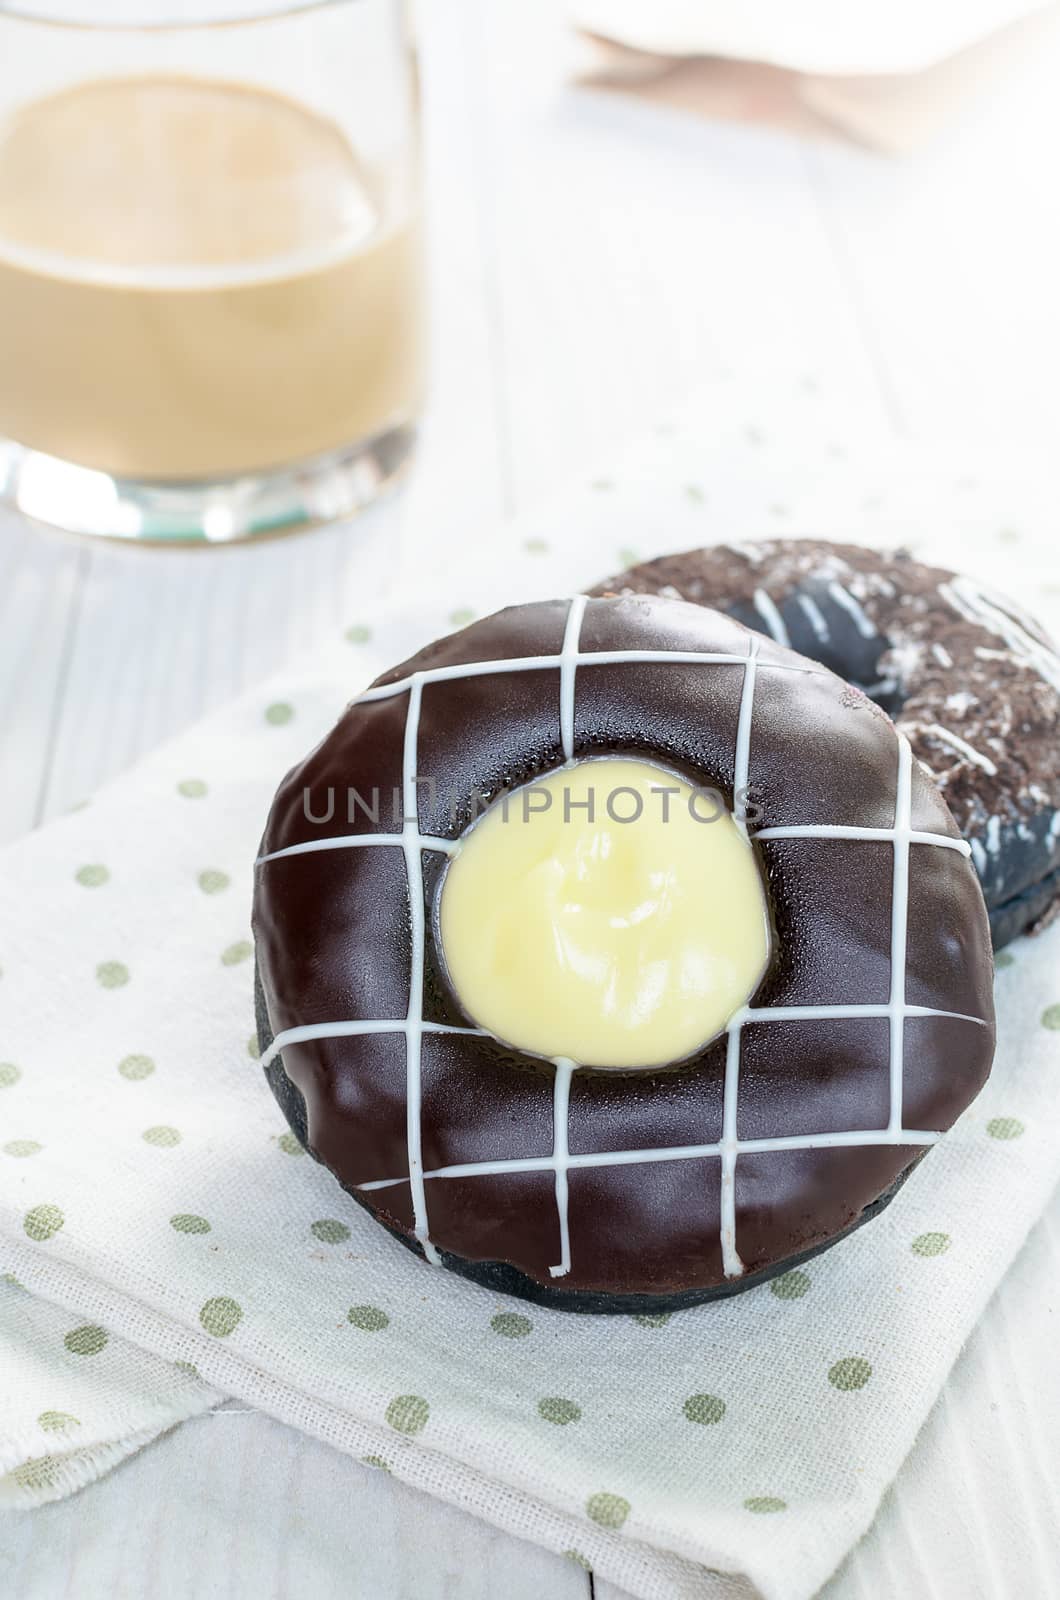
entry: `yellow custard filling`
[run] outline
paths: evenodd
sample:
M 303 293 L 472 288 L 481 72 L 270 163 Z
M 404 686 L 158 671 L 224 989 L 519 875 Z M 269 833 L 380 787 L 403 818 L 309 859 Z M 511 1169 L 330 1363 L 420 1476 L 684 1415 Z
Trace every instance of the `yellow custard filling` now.
M 506 1043 L 543 1056 L 595 1067 L 651 1067 L 681 1060 L 718 1034 L 757 988 L 770 956 L 770 923 L 764 887 L 752 847 L 717 795 L 643 759 L 600 757 L 571 764 L 492 804 L 465 834 L 445 873 L 438 914 L 441 944 L 449 976 L 464 1009 L 475 1022 Z

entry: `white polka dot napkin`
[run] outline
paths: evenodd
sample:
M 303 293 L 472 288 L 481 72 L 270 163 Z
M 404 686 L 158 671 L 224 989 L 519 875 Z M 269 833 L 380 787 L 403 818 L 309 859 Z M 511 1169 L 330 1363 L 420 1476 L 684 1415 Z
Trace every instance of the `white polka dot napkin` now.
M 620 471 L 497 537 L 490 560 L 421 554 L 415 562 L 436 597 L 385 620 L 366 612 L 306 676 L 287 676 L 178 740 L 81 810 L 0 856 L 0 1272 L 0 1505 L 37 1503 L 73 1490 L 176 1421 L 231 1395 L 589 1567 L 640 1597 L 749 1596 L 803 1600 L 821 1585 L 869 1523 L 969 1331 L 1060 1176 L 1060 927 L 1005 954 L 997 978 L 1000 1050 L 989 1088 L 878 1220 L 811 1264 L 731 1301 L 668 1317 L 574 1318 L 493 1295 L 414 1259 L 365 1216 L 288 1134 L 254 1059 L 249 923 L 252 861 L 274 784 L 372 675 L 439 631 L 496 602 L 580 587 L 631 558 L 712 538 L 785 530 L 878 539 L 910 531 L 924 551 L 986 572 L 1010 566 L 1047 609 L 1051 494 L 1010 463 L 969 489 L 967 471 L 908 450 L 859 455 L 826 429 L 777 462 L 756 419 L 707 417 L 629 457 Z

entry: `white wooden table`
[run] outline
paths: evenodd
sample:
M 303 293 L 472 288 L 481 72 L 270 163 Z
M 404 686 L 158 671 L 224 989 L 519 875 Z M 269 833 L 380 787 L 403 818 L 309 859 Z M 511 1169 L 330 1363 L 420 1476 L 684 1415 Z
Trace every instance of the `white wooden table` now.
M 807 147 L 769 130 L 702 124 L 564 86 L 564 29 L 556 0 L 448 0 L 423 15 L 436 372 L 429 425 L 412 489 L 356 526 L 251 549 L 153 552 L 72 544 L 8 522 L 0 529 L 0 838 L 11 839 L 71 806 L 163 739 L 321 639 L 368 616 L 441 548 L 470 561 L 499 518 L 520 510 L 680 405 L 682 397 L 723 370 L 779 365 L 844 387 L 891 429 L 912 436 L 1056 443 L 1060 256 L 1054 161 L 1060 142 L 1060 33 L 1016 77 L 988 87 L 967 121 L 935 148 L 899 165 L 839 145 Z M 371 1596 L 373 1600 L 585 1599 L 590 1576 L 253 1415 L 226 1414 L 191 1423 L 71 1502 L 9 1518 L 0 1534 L 0 1591 L 26 1600 L 155 1594 L 174 1600 Z M 1001 1512 L 1017 1544 L 1038 1549 L 1046 1596 L 1060 1594 L 1058 1510 L 1039 1453 L 1045 1435 L 977 1434 L 1006 1398 L 1016 1319 L 1023 1372 L 1040 1355 L 1038 1407 L 1060 1417 L 1060 1391 L 1038 1286 L 1058 1265 L 1056 1218 L 1042 1225 L 1005 1304 L 964 1356 L 956 1381 L 983 1401 L 973 1417 L 934 1413 L 935 1467 L 913 1456 L 875 1532 L 830 1587 L 830 1600 L 867 1600 L 883 1593 L 1004 1599 L 1024 1592 L 1016 1559 L 983 1531 Z

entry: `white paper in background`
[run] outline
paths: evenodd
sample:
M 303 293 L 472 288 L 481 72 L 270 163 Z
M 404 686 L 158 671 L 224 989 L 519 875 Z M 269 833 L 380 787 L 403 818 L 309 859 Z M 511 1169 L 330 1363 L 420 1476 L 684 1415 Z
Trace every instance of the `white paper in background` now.
M 909 73 L 923 70 L 1018 19 L 1047 8 L 1046 0 L 888 0 L 887 4 L 852 3 L 848 0 L 688 0 L 570 0 L 571 19 L 577 27 L 639 50 L 671 56 L 712 55 L 766 63 L 807 73 L 870 75 Z
M 157 754 L 82 811 L 0 857 L 0 920 L 6 1025 L 2 1139 L 41 1147 L 0 1161 L 0 1265 L 52 1306 L 29 1341 L 0 1313 L 1 1358 L 18 1376 L 0 1455 L 24 1502 L 63 1491 L 62 1460 L 89 1416 L 97 1439 L 106 1435 L 97 1382 L 117 1368 L 100 1365 L 123 1338 L 153 1358 L 113 1410 L 112 1444 L 210 1396 L 188 1383 L 190 1362 L 204 1381 L 553 1550 L 574 1551 L 600 1574 L 647 1600 L 721 1595 L 729 1588 L 706 1568 L 749 1572 L 770 1600 L 806 1600 L 866 1527 L 970 1329 L 1060 1176 L 1060 1108 L 1053 1087 L 1057 1066 L 1057 934 L 1018 944 L 997 983 L 1002 1047 L 990 1087 L 879 1220 L 812 1264 L 791 1297 L 765 1289 L 649 1327 L 632 1319 L 576 1319 L 501 1298 L 419 1264 L 344 1200 L 328 1173 L 296 1154 L 247 1051 L 251 1006 L 247 920 L 250 862 L 273 784 L 370 676 L 482 607 L 583 586 L 632 559 L 715 539 L 787 532 L 886 542 L 896 537 L 1018 591 L 1040 611 L 1057 603 L 1053 556 L 1056 486 L 1051 469 L 1016 456 L 988 463 L 937 450 L 868 446 L 846 434 L 842 414 L 812 389 L 781 392 L 774 380 L 768 414 L 753 387 L 712 392 L 689 418 L 489 542 L 470 529 L 465 549 L 444 551 L 423 592 L 386 619 L 366 615 L 305 674 L 286 674 Z M 848 1361 L 860 1381 L 845 1388 L 827 1374 Z

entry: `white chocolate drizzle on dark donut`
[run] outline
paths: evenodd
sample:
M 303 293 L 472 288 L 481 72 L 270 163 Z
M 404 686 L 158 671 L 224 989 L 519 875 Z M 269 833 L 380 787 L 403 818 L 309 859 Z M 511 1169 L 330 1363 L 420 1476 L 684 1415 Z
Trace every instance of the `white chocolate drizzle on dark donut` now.
M 567 1132 L 571 1085 L 579 1064 L 561 1056 L 553 1061 L 553 1141 L 550 1155 L 464 1162 L 424 1171 L 421 1062 L 424 1036 L 439 1033 L 483 1039 L 484 1030 L 424 1020 L 424 972 L 430 931 L 425 913 L 424 852 L 452 852 L 454 842 L 421 829 L 418 784 L 420 721 L 424 689 L 429 683 L 467 680 L 491 673 L 517 674 L 558 667 L 560 746 L 565 763 L 574 762 L 577 669 L 648 662 L 738 668 L 742 674 L 733 763 L 734 819 L 746 831 L 745 798 L 751 778 L 756 684 L 761 671 L 821 675 L 819 670 L 796 658 L 762 657 L 757 636 L 748 633 L 746 653 L 637 650 L 581 651 L 581 632 L 587 606 L 605 604 L 577 596 L 568 606 L 559 654 L 425 667 L 364 692 L 346 715 L 356 716 L 357 707 L 407 694 L 402 750 L 403 827 L 399 834 L 364 833 L 319 837 L 263 851 L 258 864 L 263 870 L 292 855 L 386 844 L 403 851 L 410 905 L 408 1009 L 403 1020 L 346 1019 L 288 1026 L 277 1032 L 262 1060 L 267 1066 L 290 1046 L 384 1032 L 404 1035 L 407 1177 L 379 1177 L 355 1185 L 366 1196 L 407 1182 L 411 1193 L 414 1236 L 431 1262 L 440 1259 L 429 1225 L 428 1181 L 539 1172 L 553 1174 L 559 1243 L 558 1260 L 547 1270 L 557 1281 L 570 1274 L 572 1257 L 568 1203 L 571 1170 L 718 1156 L 721 1175 L 721 1254 L 725 1279 L 737 1279 L 746 1271 L 737 1242 L 736 1171 L 740 1155 L 895 1145 L 925 1147 L 941 1138 L 940 1130 L 906 1128 L 903 1121 L 905 1026 L 909 1018 L 934 1017 L 990 1028 L 991 1018 L 907 1002 L 907 953 L 912 847 L 969 855 L 965 841 L 912 825 L 913 752 L 904 734 L 895 735 L 895 799 L 890 827 L 825 823 L 773 824 L 756 836 L 763 840 L 802 839 L 887 842 L 892 850 L 889 993 L 886 1002 L 784 1006 L 742 1006 L 727 1023 L 721 1137 L 707 1142 L 571 1154 Z M 885 1126 L 741 1139 L 738 1127 L 742 1034 L 752 1024 L 861 1019 L 886 1019 L 889 1038 L 889 1114 Z M 861 607 L 850 595 L 842 607 L 863 633 Z

